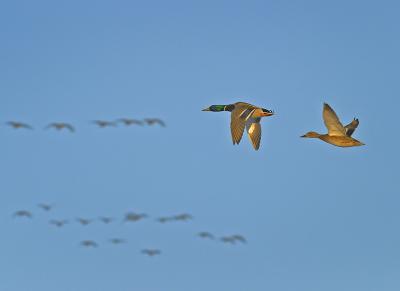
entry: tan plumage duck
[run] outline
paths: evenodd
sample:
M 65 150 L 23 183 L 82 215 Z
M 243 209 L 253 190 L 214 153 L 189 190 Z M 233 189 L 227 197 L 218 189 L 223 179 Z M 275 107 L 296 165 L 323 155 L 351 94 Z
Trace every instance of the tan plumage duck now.
M 258 107 L 248 103 L 242 102 L 235 102 L 237 103 L 226 105 L 213 105 L 209 107 L 202 110 L 203 111 L 210 111 L 214 112 L 229 111 L 231 112 L 231 123 L 230 125 L 233 144 L 239 144 L 241 140 L 245 127 L 254 149 L 258 150 L 260 146 L 261 136 L 261 127 L 260 122 L 262 117 L 270 116 L 274 114 L 274 112 L 270 110 L 264 108 Z
M 365 144 L 351 137 L 354 132 L 359 124 L 358 119 L 354 119 L 349 125 L 343 126 L 336 114 L 334 110 L 326 103 L 324 103 L 323 110 L 323 117 L 325 125 L 328 130 L 328 134 L 321 134 L 311 131 L 300 137 L 309 138 L 318 138 L 323 141 L 339 147 L 348 147 L 361 146 Z

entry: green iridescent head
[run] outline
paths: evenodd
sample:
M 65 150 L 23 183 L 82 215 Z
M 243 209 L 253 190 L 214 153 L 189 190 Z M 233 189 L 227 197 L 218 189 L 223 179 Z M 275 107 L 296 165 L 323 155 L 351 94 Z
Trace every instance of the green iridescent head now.
M 230 105 L 211 105 L 211 106 L 202 110 L 203 111 L 222 112 L 220 111 L 230 111 Z

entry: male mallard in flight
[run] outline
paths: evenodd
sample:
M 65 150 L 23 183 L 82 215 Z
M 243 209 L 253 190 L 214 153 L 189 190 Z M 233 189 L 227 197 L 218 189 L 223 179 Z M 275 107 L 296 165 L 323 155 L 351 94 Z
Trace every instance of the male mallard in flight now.
M 274 112 L 270 110 L 252 105 L 252 104 L 241 102 L 236 103 L 227 105 L 213 105 L 209 107 L 202 110 L 203 111 L 210 111 L 214 112 L 229 111 L 231 112 L 231 125 L 230 123 L 233 144 L 239 144 L 241 140 L 245 126 L 249 137 L 255 150 L 258 150 L 260 146 L 261 136 L 261 127 L 260 122 L 262 117 L 270 116 L 274 114 Z
M 326 103 L 324 103 L 323 110 L 323 117 L 325 125 L 328 130 L 328 134 L 321 134 L 311 131 L 300 137 L 311 138 L 318 138 L 326 142 L 336 146 L 342 147 L 346 147 L 361 146 L 365 144 L 363 143 L 351 137 L 351 136 L 359 125 L 358 119 L 354 119 L 352 122 L 345 126 L 343 126 L 336 114 L 334 110 Z

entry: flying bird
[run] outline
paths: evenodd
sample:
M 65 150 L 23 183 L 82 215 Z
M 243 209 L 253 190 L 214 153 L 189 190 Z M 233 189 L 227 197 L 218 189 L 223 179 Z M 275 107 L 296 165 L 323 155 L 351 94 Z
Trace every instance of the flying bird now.
M 14 121 L 10 121 L 6 123 L 6 124 L 15 129 L 19 129 L 21 128 L 28 129 L 32 130 L 34 128 L 28 124 L 20 122 Z
M 107 224 L 111 223 L 114 219 L 110 217 L 102 217 L 98 218 L 104 223 Z
M 125 217 L 124 221 L 127 222 L 135 222 L 148 217 L 148 215 L 143 213 L 139 214 L 132 212 L 130 212 L 126 214 Z
M 214 239 L 214 235 L 208 232 L 202 232 L 198 233 L 198 235 L 200 238 L 209 239 Z
M 67 129 L 71 132 L 74 132 L 75 130 L 75 129 L 71 124 L 67 123 L 50 123 L 49 125 L 44 128 L 46 129 L 53 128 L 59 131 L 64 130 L 62 129 Z
M 91 223 L 92 221 L 93 220 L 82 218 L 77 218 L 77 220 L 80 224 L 85 226 Z
M 80 244 L 85 247 L 91 248 L 90 247 L 94 248 L 98 247 L 98 245 L 95 241 L 89 240 L 83 240 Z
M 184 213 L 184 214 L 175 215 L 173 218 L 174 220 L 185 221 L 192 220 L 193 218 L 193 216 L 189 214 Z
M 158 118 L 146 118 L 145 120 L 144 118 L 144 122 L 148 123 L 147 124 L 151 126 L 152 125 L 159 124 L 160 126 L 165 127 L 166 125 L 164 121 Z
M 144 255 L 145 254 L 151 257 L 156 255 L 160 255 L 161 253 L 161 251 L 157 249 L 144 249 L 141 251 Z
M 260 122 L 262 117 L 265 117 L 274 115 L 273 111 L 253 105 L 248 103 L 241 102 L 237 102 L 233 104 L 223 105 L 212 105 L 202 110 L 203 111 L 207 111 L 218 112 L 227 111 L 231 112 L 231 123 L 230 125 L 233 144 L 239 144 L 241 140 L 245 127 L 254 149 L 258 150 L 260 146 L 261 136 L 261 127 Z
M 138 120 L 134 119 L 124 118 L 122 118 L 117 121 L 120 122 L 127 126 L 136 125 L 143 126 L 143 121 Z
M 365 144 L 351 137 L 359 124 L 359 120 L 355 118 L 352 122 L 345 126 L 343 126 L 335 112 L 327 103 L 324 103 L 323 108 L 323 119 L 326 126 L 328 130 L 328 134 L 321 134 L 311 131 L 300 137 L 307 138 L 318 138 L 323 141 L 336 146 L 341 147 L 348 147 L 361 146 Z
M 96 120 L 92 121 L 92 122 L 97 125 L 101 128 L 110 127 L 115 127 L 117 126 L 115 122 L 100 120 Z
M 247 241 L 244 236 L 236 234 L 231 236 L 233 239 L 242 243 L 247 243 Z
M 110 239 L 110 242 L 113 244 L 122 244 L 126 242 L 124 239 L 118 238 L 114 238 Z
M 16 211 L 13 215 L 15 217 L 23 217 L 32 218 L 32 213 L 26 210 L 18 210 L 20 211 Z
M 157 218 L 157 221 L 161 223 L 165 223 L 172 220 L 174 218 L 168 217 L 159 217 L 161 218 Z
M 45 211 L 50 211 L 52 208 L 52 206 L 48 204 L 46 204 L 40 203 L 42 204 L 38 204 L 38 207 Z
M 49 223 L 57 227 L 62 227 L 69 222 L 66 220 L 50 220 Z

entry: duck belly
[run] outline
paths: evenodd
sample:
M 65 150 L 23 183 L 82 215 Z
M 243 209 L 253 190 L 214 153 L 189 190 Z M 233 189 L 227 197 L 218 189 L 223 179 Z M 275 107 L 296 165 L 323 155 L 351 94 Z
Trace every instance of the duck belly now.
M 339 147 L 351 147 L 364 145 L 360 142 L 350 137 L 344 136 L 334 136 L 324 135 L 320 137 L 320 139 L 326 142 Z

